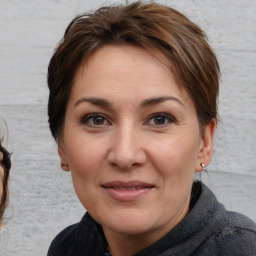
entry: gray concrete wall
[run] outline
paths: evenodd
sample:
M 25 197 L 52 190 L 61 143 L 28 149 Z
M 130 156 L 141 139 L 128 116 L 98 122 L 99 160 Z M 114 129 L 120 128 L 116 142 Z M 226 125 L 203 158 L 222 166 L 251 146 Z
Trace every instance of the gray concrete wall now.
M 71 182 L 70 175 L 60 170 L 55 143 L 51 137 L 48 128 L 46 110 L 48 92 L 46 82 L 47 65 L 54 48 L 61 37 L 67 24 L 73 16 L 83 11 L 98 7 L 105 1 L 96 0 L 0 0 L 0 114 L 7 122 L 9 129 L 8 147 L 14 152 L 10 184 L 10 207 L 7 213 L 8 223 L 8 229 L 1 236 L 0 255 L 17 256 L 41 256 L 45 255 L 50 242 L 55 235 L 64 227 L 79 220 L 85 211 L 76 198 Z M 215 139 L 215 151 L 212 163 L 209 167 L 209 176 L 204 174 L 202 178 L 213 190 L 221 201 L 230 209 L 244 213 L 256 222 L 256 83 L 256 0 L 207 0 L 203 1 L 197 0 L 191 1 L 167 0 L 158 2 L 164 3 L 176 8 L 186 14 L 206 31 L 210 42 L 216 52 L 220 62 L 222 72 L 219 109 L 221 120 Z

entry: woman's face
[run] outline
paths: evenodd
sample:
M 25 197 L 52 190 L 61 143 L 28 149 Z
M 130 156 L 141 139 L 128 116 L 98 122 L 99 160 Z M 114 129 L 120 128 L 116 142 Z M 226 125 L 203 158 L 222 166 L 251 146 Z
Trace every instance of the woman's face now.
M 195 171 L 201 171 L 201 163 L 208 164 L 211 157 L 212 138 L 215 123 L 205 126 L 205 137 L 201 136 L 194 104 L 184 89 L 178 87 L 176 83 L 165 58 L 158 52 L 158 59 L 144 49 L 131 46 L 105 46 L 97 51 L 78 70 L 75 76 L 71 94 L 67 106 L 63 133 L 59 145 L 59 152 L 62 162 L 68 163 L 69 167 L 62 166 L 64 170 L 71 170 L 75 190 L 81 202 L 95 220 L 101 224 L 107 237 L 115 233 L 131 235 L 143 234 L 153 241 L 165 234 L 180 222 L 188 212 L 192 182 Z

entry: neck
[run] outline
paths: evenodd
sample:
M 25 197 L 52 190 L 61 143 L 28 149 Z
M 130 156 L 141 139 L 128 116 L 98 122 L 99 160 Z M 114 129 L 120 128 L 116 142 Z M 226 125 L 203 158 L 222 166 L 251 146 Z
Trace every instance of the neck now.
M 168 223 L 166 223 L 162 227 L 158 227 L 147 232 L 136 234 L 126 234 L 119 232 L 114 231 L 108 228 L 103 226 L 103 231 L 106 239 L 112 256 L 129 256 L 133 255 L 155 243 L 157 241 L 163 237 L 179 223 L 180 223 L 185 216 L 186 216 L 189 211 L 189 206 L 190 196 L 189 199 L 185 205 L 180 211 L 179 214 Z
M 136 253 L 145 248 L 151 244 L 145 237 L 146 236 L 137 236 L 118 234 L 113 232 L 109 230 L 104 229 L 105 236 L 107 240 L 109 247 L 109 252 L 110 250 L 112 256 L 128 256 L 136 254 Z
M 132 234 L 123 234 L 115 232 L 105 227 L 103 227 L 104 234 L 108 243 L 109 248 L 109 252 L 110 250 L 112 256 L 131 256 L 148 247 L 157 241 L 162 237 L 168 233 L 173 227 L 174 226 L 170 226 L 166 225 L 166 227 L 160 231 L 158 230 L 151 232 L 149 233 L 151 234 L 144 233 L 136 235 Z

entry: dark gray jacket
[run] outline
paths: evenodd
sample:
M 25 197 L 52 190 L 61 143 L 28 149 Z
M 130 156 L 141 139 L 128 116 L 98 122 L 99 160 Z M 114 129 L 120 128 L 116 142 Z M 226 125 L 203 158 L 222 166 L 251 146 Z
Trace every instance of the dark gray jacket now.
M 190 211 L 183 221 L 161 239 L 149 247 L 136 254 L 136 256 L 230 256 L 256 256 L 256 224 L 252 221 L 243 215 L 225 210 L 224 206 L 218 202 L 215 196 L 206 186 L 199 182 L 193 184 Z M 48 252 L 48 256 L 104 256 L 107 245 L 105 238 L 100 225 L 93 220 L 87 212 L 80 222 L 65 229 L 53 240 Z

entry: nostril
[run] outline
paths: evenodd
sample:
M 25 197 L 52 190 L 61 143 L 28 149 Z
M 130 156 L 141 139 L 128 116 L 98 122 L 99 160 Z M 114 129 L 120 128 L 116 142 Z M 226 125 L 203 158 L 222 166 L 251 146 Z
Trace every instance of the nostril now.
M 111 165 L 111 166 L 120 168 L 121 169 L 126 170 L 132 167 L 136 167 L 144 164 L 147 160 L 146 154 L 144 150 L 137 144 L 133 134 L 131 135 L 129 129 L 129 133 L 126 137 L 122 134 L 121 139 L 118 135 L 117 137 L 113 138 L 112 147 L 110 151 L 108 153 L 108 160 Z
M 141 166 L 143 164 L 141 163 L 136 161 L 136 159 L 116 159 L 112 161 L 110 161 L 111 166 L 114 168 L 119 168 L 121 170 L 128 170 L 132 168 Z

